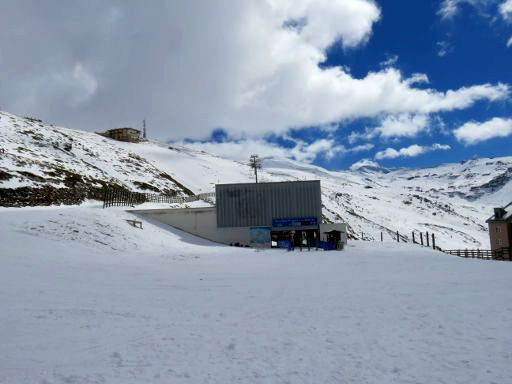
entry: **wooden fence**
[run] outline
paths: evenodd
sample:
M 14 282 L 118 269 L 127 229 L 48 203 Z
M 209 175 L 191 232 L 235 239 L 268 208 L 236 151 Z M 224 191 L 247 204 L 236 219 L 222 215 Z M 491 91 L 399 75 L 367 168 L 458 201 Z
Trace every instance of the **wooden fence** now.
M 491 260 L 506 260 L 511 261 L 512 252 L 512 248 L 502 248 L 494 250 L 472 249 L 443 250 L 442 251 L 448 254 L 466 258 L 473 258 Z
M 122 189 L 105 189 L 103 192 L 103 208 L 106 208 L 114 206 L 134 206 L 148 202 L 152 203 L 175 204 L 180 204 L 194 201 L 203 200 L 212 203 L 216 193 L 206 193 L 189 196 L 166 195 L 151 193 L 147 193 L 133 192 Z
M 409 238 L 407 235 L 402 234 L 397 231 L 396 232 L 388 231 L 392 239 L 398 242 L 402 242 L 407 243 L 411 241 L 415 244 L 418 244 L 422 246 L 432 247 L 434 249 L 441 249 L 436 246 L 436 238 L 434 233 L 424 232 L 426 233 L 412 231 L 412 237 Z M 364 241 L 371 241 L 374 239 L 366 235 L 362 231 L 360 239 Z M 383 242 L 384 240 L 384 232 L 380 231 L 380 241 Z

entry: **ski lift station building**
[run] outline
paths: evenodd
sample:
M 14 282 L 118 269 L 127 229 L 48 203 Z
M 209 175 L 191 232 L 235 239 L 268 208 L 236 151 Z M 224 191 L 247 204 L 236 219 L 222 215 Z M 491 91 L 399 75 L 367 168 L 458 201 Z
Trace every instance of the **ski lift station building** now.
M 340 248 L 347 242 L 346 223 L 327 224 L 322 222 L 321 186 L 319 180 L 297 181 L 229 184 L 216 184 L 216 203 L 214 207 L 171 209 L 159 209 L 137 210 L 133 212 L 200 237 L 217 242 L 232 245 L 263 247 L 277 246 L 280 241 L 291 241 L 298 245 L 306 246 L 315 244 L 316 240 L 324 240 L 335 232 Z

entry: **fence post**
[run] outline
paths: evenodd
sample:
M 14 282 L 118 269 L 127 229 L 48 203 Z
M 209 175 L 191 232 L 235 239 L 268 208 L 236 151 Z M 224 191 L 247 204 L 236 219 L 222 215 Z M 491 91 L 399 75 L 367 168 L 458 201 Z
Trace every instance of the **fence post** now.
M 397 231 L 397 242 L 400 242 L 399 237 L 399 231 Z
M 468 258 L 468 250 L 466 247 L 465 252 L 465 258 Z
M 426 232 L 426 244 L 428 248 L 430 245 L 429 234 L 430 233 Z
M 383 232 L 381 232 L 381 242 L 383 242 Z
M 413 244 L 416 244 L 415 235 L 414 231 L 412 231 L 412 236 Z
M 432 235 L 432 246 L 434 250 L 436 249 L 435 240 L 435 236 L 433 232 Z
M 423 238 L 423 234 L 424 233 L 420 232 L 420 239 L 422 247 L 424 244 Z

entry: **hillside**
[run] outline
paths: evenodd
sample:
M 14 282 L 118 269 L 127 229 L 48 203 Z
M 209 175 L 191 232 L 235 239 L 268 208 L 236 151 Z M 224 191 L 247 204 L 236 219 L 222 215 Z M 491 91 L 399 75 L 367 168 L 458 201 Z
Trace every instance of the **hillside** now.
M 105 186 L 115 186 L 137 191 L 186 194 L 190 192 L 148 161 L 135 153 L 113 141 L 93 133 L 73 130 L 46 124 L 32 118 L 22 118 L 0 111 L 0 147 L 5 151 L 0 160 L 0 185 L 2 189 L 27 188 L 38 189 L 48 187 L 54 191 L 62 189 L 79 187 L 91 190 Z
M 348 223 L 352 238 L 379 239 L 382 231 L 386 239 L 391 239 L 399 230 L 405 241 L 410 240 L 412 230 L 436 233 L 439 246 L 444 248 L 477 247 L 488 248 L 488 236 L 485 221 L 491 214 L 494 206 L 506 204 L 512 199 L 512 157 L 490 159 L 479 159 L 431 168 L 387 170 L 364 168 L 354 171 L 329 171 L 319 167 L 287 159 L 264 159 L 261 181 L 321 179 L 325 220 L 329 221 L 342 220 Z M 95 191 L 106 185 L 115 185 L 136 191 L 187 194 L 213 191 L 216 183 L 253 181 L 250 169 L 243 163 L 179 146 L 150 141 L 137 144 L 116 142 L 92 133 L 57 127 L 32 119 L 22 118 L 0 111 L 0 147 L 6 151 L 0 158 L 0 204 L 12 206 L 13 196 L 38 193 L 43 189 L 51 189 L 53 194 L 68 193 L 78 188 Z M 84 197 L 80 196 L 68 202 L 75 203 Z M 66 199 L 56 201 L 67 203 Z

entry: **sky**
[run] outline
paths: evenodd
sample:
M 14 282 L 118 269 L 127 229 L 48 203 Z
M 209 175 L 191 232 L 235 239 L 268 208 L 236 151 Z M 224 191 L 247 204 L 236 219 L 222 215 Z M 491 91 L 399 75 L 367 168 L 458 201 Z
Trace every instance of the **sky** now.
M 150 137 L 220 154 L 242 161 L 254 152 L 263 157 L 287 157 L 333 169 L 354 169 L 361 165 L 380 165 L 386 167 L 423 167 L 473 158 L 512 155 L 512 0 L 444 0 L 440 1 L 350 0 L 218 0 L 214 1 L 184 0 L 143 2 L 132 0 L 94 0 L 67 2 L 54 0 L 0 0 L 0 109 L 72 128 L 95 131 L 124 126 L 140 127 L 145 118 Z

